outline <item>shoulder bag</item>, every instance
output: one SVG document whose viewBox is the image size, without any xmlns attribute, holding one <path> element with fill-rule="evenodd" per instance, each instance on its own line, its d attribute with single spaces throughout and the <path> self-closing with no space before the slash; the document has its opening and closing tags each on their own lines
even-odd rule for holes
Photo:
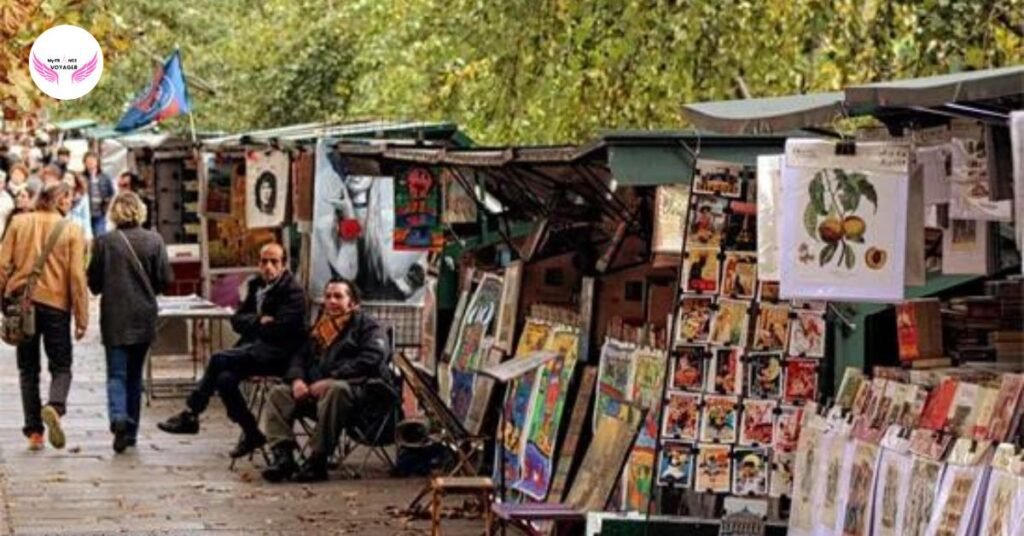
<svg viewBox="0 0 1024 536">
<path fill-rule="evenodd" d="M 36 259 L 27 281 L 25 285 L 6 296 L 3 301 L 3 319 L 0 325 L 0 338 L 7 344 L 16 346 L 33 337 L 36 332 L 35 310 L 31 300 L 32 291 L 43 269 L 47 259 L 55 247 L 62 231 L 71 221 L 65 218 L 60 220 L 50 233 L 40 254 Z"/>
</svg>

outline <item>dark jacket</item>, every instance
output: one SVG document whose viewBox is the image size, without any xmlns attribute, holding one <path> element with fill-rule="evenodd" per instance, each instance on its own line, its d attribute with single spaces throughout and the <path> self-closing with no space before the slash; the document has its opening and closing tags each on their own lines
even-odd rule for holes
<svg viewBox="0 0 1024 536">
<path fill-rule="evenodd" d="M 318 353 L 312 340 L 309 336 L 302 350 L 294 355 L 284 379 L 289 382 L 299 378 L 309 383 L 328 378 L 347 380 L 358 383 L 374 379 L 381 379 L 393 385 L 393 378 L 388 362 L 388 343 L 385 331 L 373 318 L 361 311 L 356 311 L 343 331 L 329 348 Z"/>
<path fill-rule="evenodd" d="M 101 295 L 100 318 L 102 341 L 106 346 L 120 346 L 152 342 L 155 337 L 157 314 L 157 300 L 147 290 L 130 251 L 119 233 L 123 233 L 130 242 L 154 293 L 162 293 L 174 278 L 163 239 L 159 234 L 135 227 L 111 231 L 94 239 L 91 257 L 87 272 L 88 285 L 93 294 Z"/>
<path fill-rule="evenodd" d="M 252 277 L 247 284 L 247 293 L 244 301 L 231 319 L 232 328 L 241 336 L 237 346 L 252 345 L 252 354 L 255 359 L 267 361 L 287 360 L 305 341 L 307 337 L 305 292 L 290 272 L 284 272 L 273 284 L 266 294 L 261 308 L 257 309 L 257 292 L 267 285 L 261 277 Z M 271 316 L 275 321 L 265 325 L 259 323 L 260 316 Z"/>
<path fill-rule="evenodd" d="M 105 173 L 100 172 L 95 176 L 91 177 L 85 172 L 89 187 L 90 209 L 92 219 L 105 217 L 111 200 L 114 195 L 114 188 L 112 180 Z"/>
</svg>

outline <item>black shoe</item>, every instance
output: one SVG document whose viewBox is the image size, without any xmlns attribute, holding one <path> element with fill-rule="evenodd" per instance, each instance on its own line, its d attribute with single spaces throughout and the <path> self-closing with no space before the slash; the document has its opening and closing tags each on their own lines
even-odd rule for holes
<svg viewBox="0 0 1024 536">
<path fill-rule="evenodd" d="M 128 423 L 122 420 L 118 420 L 112 424 L 112 430 L 114 435 L 113 446 L 114 451 L 119 454 L 124 452 L 129 445 L 128 444 L 130 440 L 127 435 Z"/>
<path fill-rule="evenodd" d="M 197 415 L 188 410 L 186 410 L 158 424 L 158 428 L 165 432 L 173 434 L 198 434 L 199 430 L 199 423 Z"/>
<path fill-rule="evenodd" d="M 229 452 L 229 456 L 234 459 L 241 458 L 246 456 L 252 453 L 266 444 L 266 439 L 264 435 L 258 431 L 256 432 L 244 433 L 234 448 Z"/>
<path fill-rule="evenodd" d="M 289 446 L 278 446 L 273 449 L 273 462 L 262 473 L 263 479 L 269 482 L 274 483 L 280 482 L 289 479 L 299 468 L 294 458 L 293 449 Z"/>
<path fill-rule="evenodd" d="M 306 483 L 328 481 L 328 475 L 327 460 L 321 456 L 313 455 L 305 462 L 299 471 L 293 478 L 294 482 Z"/>
</svg>

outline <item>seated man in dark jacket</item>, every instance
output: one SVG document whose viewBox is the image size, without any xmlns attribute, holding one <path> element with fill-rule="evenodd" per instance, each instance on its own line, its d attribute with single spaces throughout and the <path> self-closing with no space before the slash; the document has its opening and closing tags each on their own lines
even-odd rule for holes
<svg viewBox="0 0 1024 536">
<path fill-rule="evenodd" d="M 280 244 L 270 243 L 260 249 L 260 276 L 249 280 L 246 299 L 231 319 L 232 327 L 241 337 L 234 348 L 218 352 L 213 355 L 198 385 L 186 401 L 187 409 L 157 425 L 164 432 L 179 434 L 196 434 L 199 430 L 199 416 L 207 407 L 214 392 L 219 394 L 230 419 L 242 428 L 243 434 L 238 444 L 229 454 L 234 458 L 245 456 L 266 443 L 266 439 L 259 429 L 257 421 L 248 408 L 239 388 L 241 381 L 252 376 L 280 376 L 286 372 L 292 355 L 300 348 L 306 337 L 305 292 L 286 267 L 284 250 Z"/>
<path fill-rule="evenodd" d="M 332 279 L 325 288 L 323 310 L 312 330 L 306 347 L 294 357 L 285 378 L 286 383 L 271 390 L 263 427 L 273 448 L 274 462 L 262 473 L 265 479 L 274 483 L 289 478 L 297 471 L 295 481 L 307 482 L 327 480 L 327 458 L 335 450 L 341 431 L 353 424 L 355 415 L 372 411 L 375 406 L 373 395 L 374 388 L 393 386 L 394 379 L 388 366 L 386 333 L 377 322 L 359 309 L 360 301 L 359 290 L 352 282 L 342 279 Z M 295 440 L 293 431 L 294 419 L 304 416 L 316 419 L 317 425 L 311 439 L 311 454 L 300 471 L 294 459 Z"/>
</svg>

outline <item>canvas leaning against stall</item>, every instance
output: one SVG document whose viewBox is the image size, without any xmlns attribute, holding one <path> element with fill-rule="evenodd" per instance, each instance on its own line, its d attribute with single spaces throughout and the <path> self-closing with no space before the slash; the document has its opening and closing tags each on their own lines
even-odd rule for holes
<svg viewBox="0 0 1024 536">
<path fill-rule="evenodd" d="M 278 150 L 251 150 L 246 152 L 245 160 L 246 170 L 246 196 L 245 211 L 247 227 L 252 228 L 278 227 L 284 222 L 290 182 L 289 173 L 290 163 L 288 154 Z"/>
</svg>

